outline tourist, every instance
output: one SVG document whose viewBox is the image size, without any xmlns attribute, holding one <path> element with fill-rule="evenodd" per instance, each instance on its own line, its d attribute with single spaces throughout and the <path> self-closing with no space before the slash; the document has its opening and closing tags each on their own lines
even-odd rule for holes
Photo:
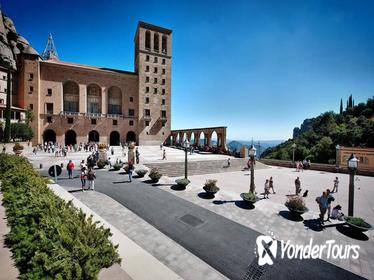
<svg viewBox="0 0 374 280">
<path fill-rule="evenodd" d="M 331 204 L 335 199 L 331 193 L 330 189 L 327 189 L 326 192 L 328 201 L 328 205 L 327 210 L 328 210 L 327 221 L 330 221 L 331 208 Z"/>
<path fill-rule="evenodd" d="M 80 168 L 82 169 L 83 168 L 87 168 L 84 160 L 82 160 L 80 164 Z"/>
<path fill-rule="evenodd" d="M 138 148 L 139 147 L 136 147 L 135 154 L 136 160 L 136 164 L 139 164 L 140 160 L 140 154 Z"/>
<path fill-rule="evenodd" d="M 163 147 L 163 143 L 161 143 L 160 145 L 160 149 L 161 151 Z"/>
<path fill-rule="evenodd" d="M 67 165 L 67 169 L 69 177 L 69 179 L 72 179 L 73 178 L 73 174 L 74 164 L 71 159 L 70 161 L 69 159 L 69 163 Z"/>
<path fill-rule="evenodd" d="M 332 182 L 334 182 L 334 186 L 332 192 L 333 193 L 338 192 L 338 187 L 339 181 L 337 176 L 334 181 Z"/>
<path fill-rule="evenodd" d="M 265 183 L 264 190 L 264 199 L 267 198 L 265 199 L 269 199 L 268 194 L 270 193 L 269 190 L 269 181 L 267 178 Z"/>
<path fill-rule="evenodd" d="M 163 152 L 163 156 L 162 160 L 167 160 L 166 155 L 166 151 L 164 148 Z"/>
<path fill-rule="evenodd" d="M 324 217 L 326 213 L 328 206 L 328 200 L 326 192 L 323 192 L 322 196 L 321 197 L 317 197 L 316 201 L 319 205 L 320 211 L 320 221 L 322 225 L 324 222 Z"/>
<path fill-rule="evenodd" d="M 273 179 L 274 178 L 270 177 L 269 182 L 269 192 L 271 188 L 273 192 L 274 195 L 275 193 L 274 188 Z"/>
<path fill-rule="evenodd" d="M 194 147 L 195 146 L 191 145 L 190 150 L 190 155 L 192 155 L 194 151 Z"/>
<path fill-rule="evenodd" d="M 4 145 L 3 144 L 2 153 L 5 153 L 6 151 L 6 146 Z"/>
<path fill-rule="evenodd" d="M 298 196 L 301 191 L 301 183 L 299 177 L 297 177 L 295 181 L 295 190 L 296 196 L 297 194 Z"/>
<path fill-rule="evenodd" d="M 96 174 L 93 169 L 94 168 L 90 168 L 87 174 L 88 184 L 88 189 L 90 189 L 94 191 L 94 181 L 96 178 Z"/>
<path fill-rule="evenodd" d="M 111 154 L 113 157 L 114 153 L 114 149 L 115 148 L 111 147 Z"/>
<path fill-rule="evenodd" d="M 344 216 L 344 215 L 341 211 L 342 207 L 339 205 L 338 205 L 334 207 L 331 213 L 331 217 L 332 219 L 336 219 L 340 221 L 342 221 Z"/>
<path fill-rule="evenodd" d="M 37 150 L 35 146 L 33 149 L 33 154 L 36 155 L 37 154 Z"/>
<path fill-rule="evenodd" d="M 82 165 L 80 175 L 81 182 L 81 186 L 83 193 L 86 185 L 87 175 L 86 168 L 87 167 L 83 166 Z"/>
<path fill-rule="evenodd" d="M 231 165 L 231 161 L 229 157 L 227 161 L 227 166 L 230 167 Z"/>
<path fill-rule="evenodd" d="M 132 175 L 134 170 L 134 166 L 132 161 L 130 159 L 128 162 L 128 169 L 129 181 L 132 182 Z"/>
</svg>

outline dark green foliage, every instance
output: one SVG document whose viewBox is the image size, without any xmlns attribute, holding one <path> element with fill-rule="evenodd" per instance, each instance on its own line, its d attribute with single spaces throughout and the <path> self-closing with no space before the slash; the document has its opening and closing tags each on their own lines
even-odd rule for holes
<svg viewBox="0 0 374 280">
<path fill-rule="evenodd" d="M 55 195 L 47 186 L 45 180 L 36 173 L 26 159 L 16 156 L 0 154 L 0 179 L 2 183 L 1 189 L 4 196 L 3 203 L 6 209 L 7 218 L 11 231 L 6 237 L 6 242 L 11 249 L 17 266 L 20 272 L 19 279 L 96 279 L 101 268 L 110 266 L 116 262 L 120 262 L 117 249 L 108 239 L 111 235 L 110 231 L 92 220 L 92 216 L 87 218 L 85 214 L 74 207 L 71 202 L 67 203 Z"/>
<path fill-rule="evenodd" d="M 343 103 L 341 98 L 340 107 L 340 114 L 344 113 L 343 112 Z"/>
<path fill-rule="evenodd" d="M 371 228 L 371 225 L 367 223 L 364 219 L 358 217 L 354 217 L 348 216 L 349 217 L 345 217 L 346 222 L 357 226 L 360 227 L 367 228 Z"/>
<path fill-rule="evenodd" d="M 187 179 L 183 178 L 182 179 L 178 179 L 174 181 L 176 182 L 178 186 L 185 187 L 191 182 Z"/>
<path fill-rule="evenodd" d="M 24 123 L 12 123 L 11 126 L 11 138 L 14 140 L 18 139 L 21 140 L 31 140 L 33 136 L 33 132 L 31 128 L 28 124 Z"/>
<path fill-rule="evenodd" d="M 263 153 L 262 157 L 267 158 L 286 160 L 292 160 L 292 145 L 294 142 L 297 146 L 295 150 L 295 161 L 309 159 L 313 162 L 326 163 L 334 163 L 336 158 L 336 152 L 335 147 L 338 143 L 341 146 L 347 146 L 374 147 L 374 123 L 373 119 L 374 113 L 374 97 L 368 99 L 366 103 L 360 103 L 352 108 L 348 106 L 354 102 L 350 95 L 349 103 L 346 111 L 339 114 L 332 112 L 326 112 L 317 117 L 312 119 L 308 119 L 308 129 L 293 139 L 290 139 L 275 147 L 269 148 Z"/>
</svg>

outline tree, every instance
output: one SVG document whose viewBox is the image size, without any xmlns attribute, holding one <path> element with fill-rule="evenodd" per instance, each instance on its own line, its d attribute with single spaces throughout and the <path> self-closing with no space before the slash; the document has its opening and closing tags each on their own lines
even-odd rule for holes
<svg viewBox="0 0 374 280">
<path fill-rule="evenodd" d="M 343 112 L 343 103 L 341 98 L 340 107 L 340 114 L 344 113 Z"/>
<path fill-rule="evenodd" d="M 34 113 L 29 107 L 25 112 L 25 120 L 26 124 L 28 124 L 33 121 L 35 117 L 34 118 Z"/>
<path fill-rule="evenodd" d="M 11 126 L 11 137 L 13 140 L 20 139 L 24 141 L 25 140 L 31 140 L 33 136 L 33 132 L 31 128 L 28 124 L 24 123 L 12 123 Z"/>
</svg>

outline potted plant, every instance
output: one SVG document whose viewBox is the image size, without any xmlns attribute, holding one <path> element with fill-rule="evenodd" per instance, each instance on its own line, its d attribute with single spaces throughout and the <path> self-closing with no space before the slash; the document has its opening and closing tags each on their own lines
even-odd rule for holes
<svg viewBox="0 0 374 280">
<path fill-rule="evenodd" d="M 213 196 L 220 190 L 220 188 L 216 186 L 217 180 L 213 179 L 207 179 L 205 183 L 203 188 L 206 192 L 208 195 Z"/>
<path fill-rule="evenodd" d="M 143 169 L 138 169 L 136 170 L 135 171 L 136 175 L 137 174 L 139 178 L 143 178 L 148 171 L 149 170 Z"/>
<path fill-rule="evenodd" d="M 102 151 L 103 150 L 107 149 L 107 145 L 102 143 L 98 144 L 98 149 Z"/>
<path fill-rule="evenodd" d="M 104 160 L 103 159 L 99 159 L 97 162 L 97 167 L 100 169 L 104 168 L 106 166 L 107 162 Z"/>
<path fill-rule="evenodd" d="M 247 192 L 249 193 L 241 193 L 240 195 L 242 199 L 246 202 L 251 203 L 249 204 L 254 204 L 257 200 L 257 198 L 255 194 L 251 192 Z"/>
<path fill-rule="evenodd" d="M 116 162 L 113 166 L 112 165 L 113 169 L 117 171 L 121 169 L 122 165 L 122 163 L 118 162 Z"/>
<path fill-rule="evenodd" d="M 189 180 L 185 178 L 183 178 L 175 180 L 176 183 L 179 189 L 185 189 L 186 187 L 190 182 Z"/>
<path fill-rule="evenodd" d="M 157 183 L 162 176 L 162 172 L 161 174 L 160 171 L 156 168 L 152 168 L 148 176 L 151 178 L 152 182 L 153 183 Z"/>
<path fill-rule="evenodd" d="M 13 147 L 13 151 L 16 155 L 20 155 L 22 152 L 24 148 L 24 146 L 17 142 L 16 142 L 14 146 Z"/>
<path fill-rule="evenodd" d="M 288 199 L 285 204 L 285 205 L 293 215 L 301 215 L 307 212 L 308 212 L 308 208 L 307 208 L 303 199 L 299 196 L 293 196 L 289 198 Z"/>
<path fill-rule="evenodd" d="M 363 219 L 359 217 L 346 216 L 348 217 L 344 217 L 345 220 L 348 226 L 357 231 L 364 232 L 373 228 L 371 224 L 368 223 Z"/>
</svg>

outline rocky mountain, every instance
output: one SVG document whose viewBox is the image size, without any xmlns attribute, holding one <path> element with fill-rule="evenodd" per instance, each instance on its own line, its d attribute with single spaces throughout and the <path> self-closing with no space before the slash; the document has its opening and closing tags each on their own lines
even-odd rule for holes
<svg viewBox="0 0 374 280">
<path fill-rule="evenodd" d="M 16 56 L 21 53 L 35 54 L 38 55 L 38 53 L 30 44 L 26 39 L 17 33 L 15 26 L 12 19 L 3 14 L 0 9 L 0 66 L 7 68 L 9 67 L 13 70 L 17 70 L 16 61 Z"/>
</svg>

